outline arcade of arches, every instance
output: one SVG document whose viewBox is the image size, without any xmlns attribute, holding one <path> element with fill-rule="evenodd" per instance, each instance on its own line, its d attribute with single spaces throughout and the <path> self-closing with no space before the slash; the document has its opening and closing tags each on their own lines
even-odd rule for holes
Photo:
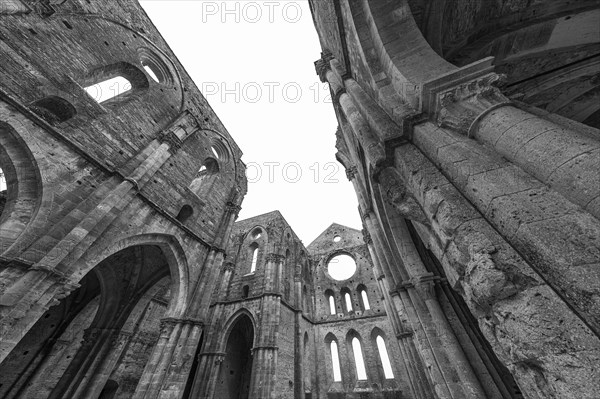
<svg viewBox="0 0 600 399">
<path fill-rule="evenodd" d="M 278 211 L 236 221 L 248 188 L 242 152 L 136 0 L 83 1 L 0 0 L 0 339 L 0 398 L 151 399 L 359 399 L 575 399 L 600 397 L 600 2 L 593 0 L 486 0 L 309 0 L 322 57 L 314 63 L 319 80 L 328 83 L 338 124 L 335 156 L 355 189 L 363 231 L 333 223 L 306 247 Z"/>
</svg>

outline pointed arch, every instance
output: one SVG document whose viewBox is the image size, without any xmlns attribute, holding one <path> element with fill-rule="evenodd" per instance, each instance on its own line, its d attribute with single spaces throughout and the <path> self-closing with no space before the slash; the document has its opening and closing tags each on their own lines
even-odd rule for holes
<svg viewBox="0 0 600 399">
<path fill-rule="evenodd" d="M 348 348 L 351 348 L 351 352 L 352 356 L 349 355 L 350 361 L 353 365 L 356 379 L 360 381 L 368 379 L 364 353 L 362 339 L 356 330 L 352 329 L 347 333 L 346 339 L 346 344 Z"/>
<path fill-rule="evenodd" d="M 332 382 L 342 382 L 342 371 L 341 367 L 339 345 L 338 341 L 336 337 L 333 333 L 328 333 L 325 338 L 325 342 L 329 356 L 328 368 L 331 378 Z"/>
<path fill-rule="evenodd" d="M 179 240 L 175 237 L 171 235 L 161 234 L 143 234 L 125 238 L 101 248 L 91 249 L 77 262 L 71 267 L 75 272 L 72 277 L 75 280 L 79 280 L 103 260 L 108 258 L 124 249 L 135 246 L 153 245 L 159 247 L 167 260 L 171 282 L 171 299 L 165 317 L 178 317 L 182 315 L 187 306 L 189 286 L 189 271 L 187 257 Z"/>
<path fill-rule="evenodd" d="M 0 253 L 6 251 L 19 237 L 35 217 L 43 200 L 42 179 L 40 169 L 32 152 L 23 139 L 27 134 L 27 130 L 17 121 L 13 119 L 10 124 L 0 120 L 0 168 L 3 172 L 6 184 L 6 191 L 5 204 L 0 217 Z"/>
</svg>

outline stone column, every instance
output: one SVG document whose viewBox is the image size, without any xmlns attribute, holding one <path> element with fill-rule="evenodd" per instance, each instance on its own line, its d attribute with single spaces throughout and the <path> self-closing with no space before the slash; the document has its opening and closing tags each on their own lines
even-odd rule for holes
<svg viewBox="0 0 600 399">
<path fill-rule="evenodd" d="M 220 372 L 220 368 L 227 354 L 223 352 L 203 352 L 198 355 L 198 367 L 191 393 L 190 398 L 205 399 L 213 399 L 218 378 Z"/>
<path fill-rule="evenodd" d="M 86 376 L 98 362 L 102 362 L 110 349 L 114 330 L 110 329 L 94 327 L 90 327 L 85 330 L 82 345 L 77 352 L 57 384 L 50 394 L 49 399 L 70 398 L 80 398 L 82 393 L 81 391 L 85 389 L 85 380 Z"/>
<path fill-rule="evenodd" d="M 223 262 L 223 272 L 221 276 L 221 282 L 218 294 L 219 301 L 226 301 L 228 297 L 230 284 L 231 282 L 231 278 L 235 270 L 235 264 L 232 262 Z"/>
<path fill-rule="evenodd" d="M 134 399 L 174 398 L 179 397 L 183 393 L 192 364 L 196 349 L 202 333 L 202 323 L 197 320 L 166 318 L 161 320 L 161 334 L 136 388 Z"/>
<path fill-rule="evenodd" d="M 457 73 L 442 77 L 426 84 L 426 111 L 433 115 L 439 125 L 456 131 L 487 145 L 503 157 L 517 165 L 540 181 L 548 185 L 575 204 L 578 205 L 600 219 L 600 141 L 586 133 L 573 130 L 572 126 L 562 126 L 526 111 L 513 107 L 511 102 L 496 86 L 502 78 L 493 72 L 492 67 L 487 59 L 475 64 L 476 69 L 466 76 Z"/>
<path fill-rule="evenodd" d="M 103 349 L 104 355 L 97 356 L 93 363 L 89 368 L 72 397 L 73 399 L 78 398 L 98 397 L 105 385 L 132 336 L 132 333 L 124 331 L 112 334 L 106 342 Z"/>
<path fill-rule="evenodd" d="M 281 293 L 277 290 L 279 283 L 280 269 L 284 260 L 284 256 L 278 254 L 272 253 L 267 255 L 266 260 L 265 272 L 264 276 L 264 293 Z"/>
<path fill-rule="evenodd" d="M 278 348 L 277 344 L 280 319 L 281 299 L 280 295 L 270 295 L 266 294 L 261 301 L 261 318 L 252 353 L 253 357 L 252 374 L 250 386 L 250 399 L 268 399 L 273 398 L 275 382 L 278 352 Z"/>
</svg>

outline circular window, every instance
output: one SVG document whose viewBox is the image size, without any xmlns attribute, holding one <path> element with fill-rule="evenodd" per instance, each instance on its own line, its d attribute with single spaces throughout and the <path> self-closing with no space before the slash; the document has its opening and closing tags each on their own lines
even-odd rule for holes
<svg viewBox="0 0 600 399">
<path fill-rule="evenodd" d="M 213 140 L 211 144 L 211 150 L 213 154 L 217 159 L 223 163 L 227 163 L 229 159 L 229 154 L 224 143 L 219 140 Z"/>
<path fill-rule="evenodd" d="M 252 233 L 252 237 L 253 239 L 257 239 L 261 237 L 262 236 L 262 232 L 261 229 L 257 228 Z"/>
<path fill-rule="evenodd" d="M 337 236 L 334 236 L 333 241 L 336 242 L 336 243 L 341 241 L 341 237 L 339 235 L 335 235 Z"/>
<path fill-rule="evenodd" d="M 332 258 L 328 263 L 327 271 L 331 277 L 335 280 L 340 281 L 345 280 L 351 277 L 355 274 L 357 268 L 356 263 L 352 257 L 343 253 Z"/>
<path fill-rule="evenodd" d="M 173 80 L 167 66 L 159 56 L 150 50 L 145 48 L 140 48 L 138 52 L 140 58 L 140 62 L 146 72 L 155 82 L 168 85 L 173 84 Z"/>
</svg>

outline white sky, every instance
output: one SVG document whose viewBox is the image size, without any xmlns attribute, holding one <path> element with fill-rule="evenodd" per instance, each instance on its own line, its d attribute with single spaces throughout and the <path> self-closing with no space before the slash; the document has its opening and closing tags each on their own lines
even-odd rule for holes
<svg viewBox="0 0 600 399">
<path fill-rule="evenodd" d="M 355 193 L 342 167 L 335 159 L 335 134 L 337 123 L 326 85 L 320 82 L 312 63 L 320 57 L 320 46 L 307 1 L 227 1 L 189 0 L 185 1 L 141 0 L 141 4 L 244 153 L 243 160 L 248 166 L 249 188 L 239 220 L 279 209 L 306 246 L 333 222 L 361 229 Z M 271 162 L 280 164 L 271 166 L 271 178 L 268 170 Z"/>
</svg>

